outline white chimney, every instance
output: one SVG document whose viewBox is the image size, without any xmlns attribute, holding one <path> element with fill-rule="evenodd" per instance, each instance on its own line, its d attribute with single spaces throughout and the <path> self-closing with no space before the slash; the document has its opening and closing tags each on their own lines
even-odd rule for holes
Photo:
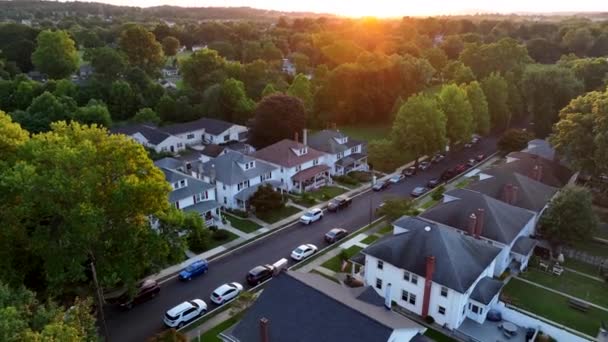
<svg viewBox="0 0 608 342">
<path fill-rule="evenodd" d="M 303 130 L 303 145 L 307 146 L 307 130 L 305 127 Z"/>
<path fill-rule="evenodd" d="M 385 292 L 385 301 L 384 306 L 385 304 L 386 309 L 391 310 L 392 303 L 391 296 L 391 287 L 392 287 L 391 283 L 389 283 L 386 285 Z"/>
</svg>

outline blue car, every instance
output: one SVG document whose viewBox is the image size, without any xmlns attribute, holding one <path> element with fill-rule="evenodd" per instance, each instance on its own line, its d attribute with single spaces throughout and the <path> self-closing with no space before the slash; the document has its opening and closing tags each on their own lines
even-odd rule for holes
<svg viewBox="0 0 608 342">
<path fill-rule="evenodd" d="M 200 260 L 192 263 L 182 270 L 179 274 L 179 280 L 191 280 L 192 278 L 205 273 L 208 271 L 208 262 L 205 260 Z"/>
</svg>

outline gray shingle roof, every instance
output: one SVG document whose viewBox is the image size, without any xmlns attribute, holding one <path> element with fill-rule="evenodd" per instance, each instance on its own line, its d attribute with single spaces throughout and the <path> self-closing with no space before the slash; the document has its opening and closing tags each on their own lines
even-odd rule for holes
<svg viewBox="0 0 608 342">
<path fill-rule="evenodd" d="M 542 177 L 539 181 L 547 185 L 560 188 L 567 184 L 574 173 L 564 166 L 556 162 L 531 154 L 523 152 L 511 152 L 508 156 L 513 158 L 517 158 L 518 160 L 496 166 L 496 167 L 483 172 L 489 174 L 503 170 L 515 172 L 528 176 L 532 178 L 534 168 L 538 166 L 542 166 Z"/>
<path fill-rule="evenodd" d="M 217 201 L 213 200 L 209 200 L 205 201 L 199 202 L 191 206 L 186 207 L 181 209 L 185 211 L 194 211 L 200 213 L 205 213 L 213 209 L 221 207 L 220 206 L 220 205 Z"/>
<path fill-rule="evenodd" d="M 286 167 L 291 167 L 322 157 L 324 153 L 308 146 L 308 153 L 299 156 L 294 153 L 292 149 L 298 150 L 306 147 L 306 146 L 298 142 L 288 139 L 283 139 L 283 140 L 259 150 L 253 154 L 255 157 L 272 163 Z"/>
<path fill-rule="evenodd" d="M 511 250 L 511 251 L 525 256 L 529 254 L 534 248 L 537 245 L 538 241 L 529 237 L 522 236 L 517 239 Z"/>
<path fill-rule="evenodd" d="M 170 183 L 178 182 L 183 179 L 187 179 L 187 186 L 182 188 L 177 189 L 172 191 L 169 196 L 169 201 L 173 203 L 177 201 L 203 192 L 214 188 L 212 185 L 182 173 L 178 171 L 171 170 L 166 168 L 161 168 L 161 170 L 165 175 L 166 180 Z"/>
<path fill-rule="evenodd" d="M 216 119 L 208 118 L 201 118 L 194 121 L 184 123 L 180 123 L 162 127 L 161 129 L 165 132 L 172 134 L 180 134 L 190 132 L 197 130 L 204 129 L 206 133 L 209 133 L 215 135 L 222 133 L 234 125 L 232 123 Z"/>
<path fill-rule="evenodd" d="M 242 190 L 235 195 L 234 198 L 239 200 L 244 201 L 248 200 L 257 190 L 260 186 L 268 184 L 272 185 L 274 187 L 280 187 L 281 184 L 280 181 L 274 180 L 269 180 L 261 183 L 259 183 L 253 186 L 248 187 Z"/>
<path fill-rule="evenodd" d="M 354 164 L 355 162 L 367 157 L 367 154 L 361 153 L 353 153 L 336 161 L 336 165 L 346 166 Z"/>
<path fill-rule="evenodd" d="M 501 290 L 504 285 L 502 281 L 497 280 L 490 277 L 484 277 L 478 282 L 473 291 L 471 295 L 471 298 L 485 305 L 489 304 L 496 295 Z"/>
<path fill-rule="evenodd" d="M 139 133 L 143 135 L 151 144 L 156 145 L 162 142 L 171 136 L 170 135 L 157 129 L 156 127 L 150 125 L 137 124 L 114 128 L 110 130 L 112 133 L 119 134 L 123 134 L 131 136 L 134 134 Z"/>
<path fill-rule="evenodd" d="M 220 145 L 212 144 L 207 144 L 209 145 L 205 145 L 205 147 L 201 153 L 209 157 L 214 158 L 220 155 L 227 148 L 225 147 Z"/>
<path fill-rule="evenodd" d="M 273 279 L 255 302 L 246 312 L 240 322 L 223 333 L 241 342 L 260 342 L 259 320 L 266 317 L 269 321 L 269 341 L 309 342 L 330 342 L 343 341 L 354 342 L 387 341 L 394 329 L 410 329 L 414 335 L 424 328 L 405 317 L 381 307 L 356 299 L 351 290 L 334 283 L 318 275 L 306 273 L 288 272 Z"/>
<path fill-rule="evenodd" d="M 203 164 L 203 175 L 211 177 L 213 172 L 215 172 L 215 178 L 221 182 L 226 184 L 233 185 L 258 176 L 269 173 L 276 170 L 276 167 L 270 164 L 265 162 L 234 151 L 229 151 Z M 238 164 L 243 164 L 254 161 L 255 167 L 245 170 Z"/>
<path fill-rule="evenodd" d="M 444 196 L 448 196 L 455 199 L 448 202 L 441 202 L 424 212 L 420 216 L 466 232 L 468 227 L 470 215 L 480 208 L 485 210 L 481 235 L 486 238 L 509 245 L 514 240 L 529 221 L 534 217 L 534 213 L 528 210 L 513 206 L 478 192 L 464 189 L 455 189 L 445 193 Z"/>
<path fill-rule="evenodd" d="M 493 171 L 490 178 L 474 182 L 467 187 L 468 189 L 479 192 L 499 200 L 504 200 L 505 187 L 508 183 L 518 187 L 516 199 L 512 205 L 537 212 L 540 212 L 558 190 L 558 188 L 552 187 L 521 174 L 520 173 L 497 169 Z"/>
<path fill-rule="evenodd" d="M 332 154 L 342 152 L 354 146 L 364 144 L 364 142 L 357 140 L 349 138 L 345 144 L 338 143 L 335 139 L 340 138 L 347 137 L 342 132 L 334 130 L 322 130 L 308 137 L 308 145 L 313 148 L 317 150 Z"/>
<path fill-rule="evenodd" d="M 175 158 L 169 157 L 165 157 L 154 162 L 155 165 L 160 168 L 164 168 L 172 170 L 176 170 L 179 168 L 183 167 L 183 162 Z"/>
<path fill-rule="evenodd" d="M 528 147 L 521 151 L 527 153 L 534 154 L 549 160 L 554 160 L 556 155 L 556 151 L 555 150 L 548 141 L 541 139 L 535 139 L 528 142 Z"/>
<path fill-rule="evenodd" d="M 397 234 L 381 239 L 362 251 L 365 254 L 378 258 L 395 266 L 418 275 L 424 277 L 426 272 L 426 256 L 435 256 L 435 271 L 433 275 L 433 282 L 443 285 L 460 293 L 465 293 L 479 276 L 494 260 L 501 250 L 484 242 L 459 233 L 451 228 L 416 217 L 405 217 L 394 222 L 395 225 L 408 230 L 407 232 Z"/>
</svg>

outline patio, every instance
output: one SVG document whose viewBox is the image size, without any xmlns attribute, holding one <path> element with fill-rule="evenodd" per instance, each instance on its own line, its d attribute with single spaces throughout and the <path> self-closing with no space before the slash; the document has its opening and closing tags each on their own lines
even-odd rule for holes
<svg viewBox="0 0 608 342">
<path fill-rule="evenodd" d="M 517 330 L 515 335 L 510 337 L 505 336 L 503 330 L 499 329 L 499 325 L 504 323 L 507 321 L 498 322 L 494 322 L 487 320 L 482 324 L 480 324 L 468 318 L 467 317 L 458 329 L 459 332 L 471 338 L 471 341 L 496 342 L 526 342 L 526 333 L 527 329 L 522 327 L 516 326 Z"/>
</svg>

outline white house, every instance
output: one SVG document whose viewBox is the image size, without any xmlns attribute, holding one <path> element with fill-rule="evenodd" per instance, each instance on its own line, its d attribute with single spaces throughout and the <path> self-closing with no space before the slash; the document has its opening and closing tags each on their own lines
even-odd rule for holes
<svg viewBox="0 0 608 342">
<path fill-rule="evenodd" d="M 417 217 L 405 216 L 393 223 L 394 235 L 378 241 L 362 251 L 364 258 L 364 281 L 366 285 L 372 286 L 379 295 L 387 298 L 400 307 L 423 317 L 432 316 L 436 323 L 450 329 L 457 329 L 467 317 L 482 324 L 490 308 L 497 303 L 503 283 L 492 278 L 501 249 L 471 236 L 461 234 L 449 227 Z"/>
<path fill-rule="evenodd" d="M 345 135 L 341 132 L 337 130 L 323 130 L 311 135 L 308 139 L 308 146 L 320 151 L 327 153 L 326 164 L 335 166 L 330 170 L 332 175 L 343 175 L 353 171 L 368 171 L 367 154 L 365 150 L 365 142 L 353 139 Z"/>
<path fill-rule="evenodd" d="M 279 180 L 282 188 L 288 191 L 301 192 L 312 190 L 331 183 L 330 173 L 332 168 L 331 162 L 327 160 L 327 154 L 312 148 L 302 143 L 289 139 L 285 139 L 257 151 L 253 155 L 254 157 L 275 165 L 279 170 Z"/>
<path fill-rule="evenodd" d="M 198 177 L 209 183 L 214 184 L 218 200 L 222 206 L 227 208 L 244 210 L 248 209 L 248 200 L 256 191 L 260 185 L 268 184 L 274 187 L 280 187 L 280 174 L 277 166 L 237 152 L 230 150 L 205 163 L 199 164 Z"/>
<path fill-rule="evenodd" d="M 201 118 L 194 121 L 166 126 L 159 128 L 164 132 L 178 137 L 184 140 L 189 145 L 195 145 L 204 143 L 209 144 L 218 144 L 227 143 L 233 141 L 246 141 L 248 129 L 247 127 L 212 118 Z"/>
<path fill-rule="evenodd" d="M 146 147 L 153 149 L 157 152 L 167 152 L 176 153 L 185 149 L 186 147 L 186 142 L 181 138 L 159 130 L 154 126 L 146 124 L 135 124 L 132 125 L 111 129 L 111 132 L 115 134 L 124 134 L 129 136 L 137 141 Z"/>
<path fill-rule="evenodd" d="M 488 244 L 498 247 L 501 251 L 496 261 L 496 265 L 493 275 L 498 276 L 508 269 L 521 271 L 525 269 L 532 254 L 537 241 L 530 238 L 534 233 L 536 221 L 536 212 L 514 206 L 478 192 L 464 189 L 454 189 L 445 193 L 442 202 L 419 215 L 423 218 L 447 226 L 461 234 L 467 234 Z"/>
</svg>

